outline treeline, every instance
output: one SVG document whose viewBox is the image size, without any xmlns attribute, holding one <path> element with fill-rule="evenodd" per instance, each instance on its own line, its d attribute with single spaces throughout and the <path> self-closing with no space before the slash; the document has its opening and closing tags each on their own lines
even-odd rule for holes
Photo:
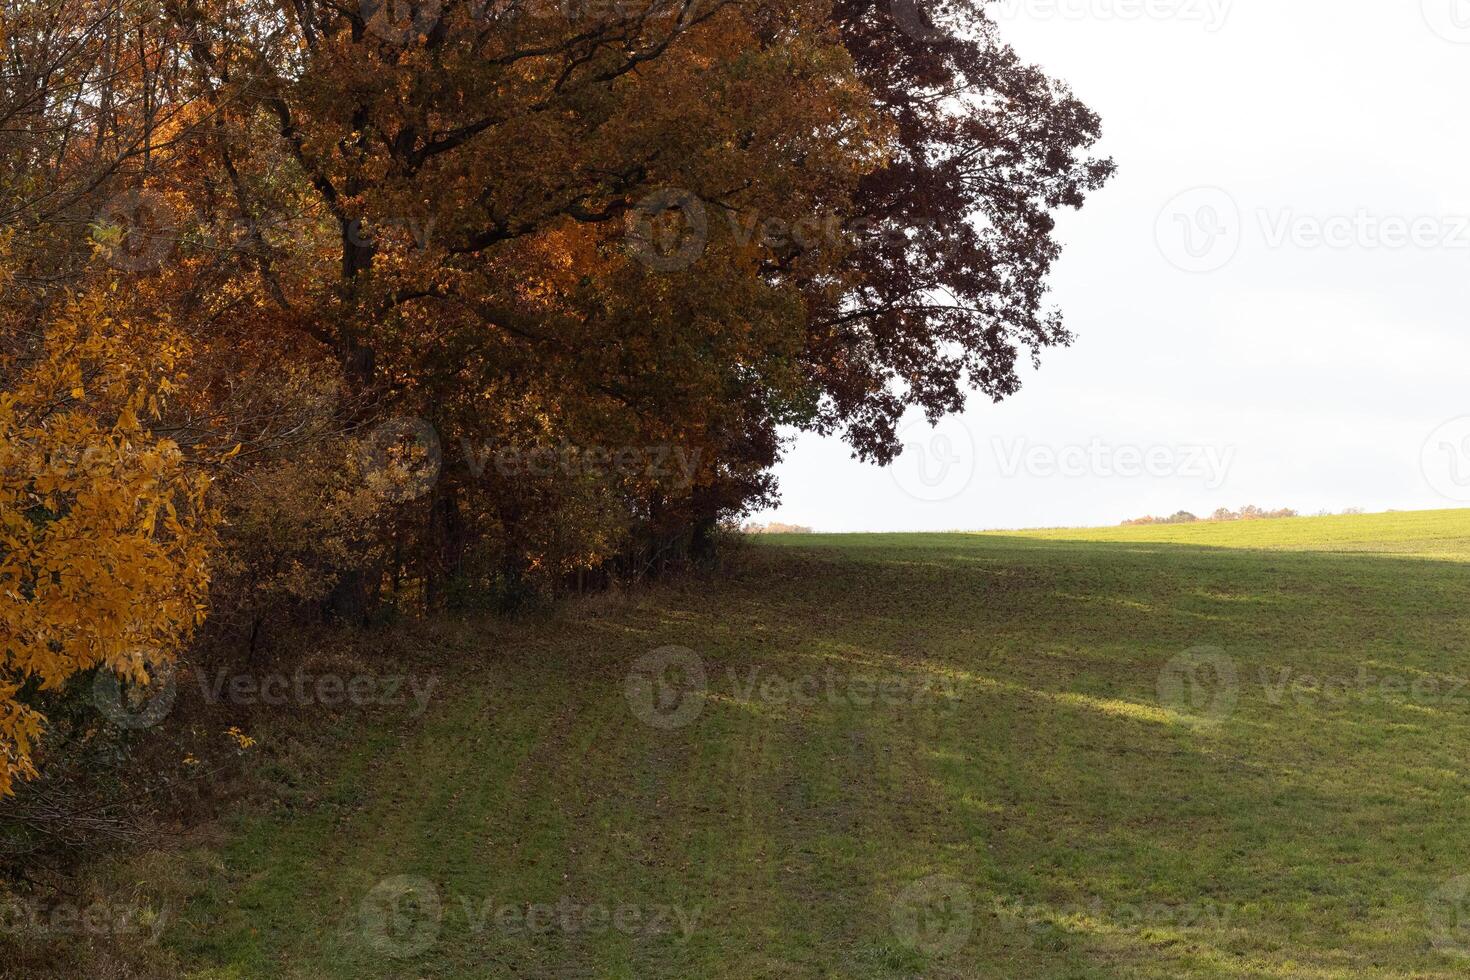
<svg viewBox="0 0 1470 980">
<path fill-rule="evenodd" d="M 1122 522 L 1124 526 L 1184 524 L 1203 521 L 1220 522 L 1266 519 L 1288 518 L 1300 516 L 1296 510 L 1288 508 L 1270 510 L 1251 505 L 1246 505 L 1237 510 L 1232 510 L 1226 507 L 1217 508 L 1208 518 L 1201 518 L 1187 511 L 1179 511 L 1168 517 L 1147 516 Z"/>
<path fill-rule="evenodd" d="M 291 0 L 12 0 L 0 15 L 0 443 L 0 797 L 33 772 L 48 697 L 100 669 L 142 683 L 204 629 L 248 655 L 294 623 L 492 603 L 657 573 L 709 555 L 720 525 L 771 503 L 783 430 L 841 433 L 862 459 L 890 461 L 905 411 L 954 412 L 972 389 L 997 400 L 1017 390 L 1016 362 L 1070 338 L 1045 296 L 1057 209 L 1077 206 L 1112 170 L 1090 154 L 1100 124 L 1062 85 L 1018 60 L 974 0 L 936 10 L 847 0 L 658 0 L 607 5 L 429 0 L 413 3 Z"/>
</svg>

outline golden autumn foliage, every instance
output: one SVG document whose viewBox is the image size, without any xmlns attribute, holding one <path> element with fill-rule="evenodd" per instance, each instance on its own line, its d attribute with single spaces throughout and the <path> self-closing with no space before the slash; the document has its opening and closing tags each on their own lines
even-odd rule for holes
<svg viewBox="0 0 1470 980">
<path fill-rule="evenodd" d="M 43 724 L 33 696 L 93 667 L 145 681 L 145 665 L 169 659 L 208 612 L 211 642 L 253 658 L 260 633 L 328 618 L 365 624 L 375 609 L 426 611 L 464 601 L 494 603 L 660 572 L 709 557 L 717 528 L 772 501 L 784 435 L 797 430 L 841 433 L 862 457 L 891 458 L 904 411 L 951 412 L 971 388 L 997 399 L 1016 389 L 1016 355 L 1067 340 L 1059 319 L 1043 307 L 1054 210 L 1079 204 L 1111 166 L 1086 157 L 1098 131 L 1091 112 L 997 41 L 979 3 L 957 2 L 964 30 L 914 29 L 890 4 L 850 0 L 639 0 L 611 5 L 537 0 L 351 0 L 282 4 L 274 0 L 19 0 L 0 19 L 0 217 L 12 245 L 0 297 L 0 636 L 0 743 L 7 759 L 0 794 L 34 770 L 32 751 Z"/>
<path fill-rule="evenodd" d="M 57 689 L 78 673 L 99 667 L 146 685 L 149 667 L 169 662 L 201 619 L 207 587 L 206 556 L 212 525 L 204 499 L 207 479 L 186 467 L 178 446 L 147 429 L 170 390 L 166 375 L 185 351 L 180 341 L 159 330 L 140 337 L 107 316 L 108 293 L 97 291 L 70 301 L 50 322 L 36 350 L 3 364 L 8 387 L 0 396 L 0 757 L 0 797 L 10 792 L 14 779 L 34 775 L 32 755 L 45 718 L 18 698 L 25 692 Z"/>
</svg>

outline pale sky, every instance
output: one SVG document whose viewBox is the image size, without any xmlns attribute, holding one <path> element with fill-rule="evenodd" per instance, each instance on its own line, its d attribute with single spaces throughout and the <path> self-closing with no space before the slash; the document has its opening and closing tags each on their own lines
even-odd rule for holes
<svg viewBox="0 0 1470 980">
<path fill-rule="evenodd" d="M 777 470 L 784 503 L 754 519 L 792 522 L 828 531 L 977 529 L 1114 524 L 1129 517 L 1245 505 L 1316 510 L 1470 507 L 1470 111 L 1470 0 L 998 0 L 994 15 L 1019 53 L 1066 81 L 1104 120 L 1103 152 L 1116 158 L 1120 172 L 1083 210 L 1060 217 L 1064 254 L 1051 283 L 1077 341 L 1070 349 L 1048 351 L 1019 394 L 997 406 L 982 400 L 934 434 L 918 418 L 905 434 L 910 448 L 891 470 L 857 463 L 840 440 L 801 436 Z"/>
</svg>

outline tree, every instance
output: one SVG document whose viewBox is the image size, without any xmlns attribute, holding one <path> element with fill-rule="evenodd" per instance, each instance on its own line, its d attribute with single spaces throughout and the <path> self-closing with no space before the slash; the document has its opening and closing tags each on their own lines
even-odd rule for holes
<svg viewBox="0 0 1470 980">
<path fill-rule="evenodd" d="M 979 5 L 953 5 L 942 24 L 917 9 L 848 0 L 683 0 L 602 8 L 437 0 L 411 5 L 180 1 L 167 7 L 191 68 L 181 94 L 208 104 L 215 131 L 191 145 L 198 237 L 232 247 L 195 250 L 179 287 L 201 349 L 234 348 L 242 309 L 265 362 L 234 373 L 264 372 L 281 354 L 330 361 L 342 387 L 342 431 L 403 417 L 425 419 L 446 455 L 438 483 L 392 524 L 390 552 L 428 578 L 428 593 L 476 561 L 501 580 L 563 573 L 612 561 L 641 565 L 704 545 L 719 518 L 770 501 L 784 426 L 843 432 L 858 455 L 885 463 L 897 452 L 896 423 L 911 405 L 935 417 L 960 408 L 970 387 L 998 400 L 1018 388 L 1018 354 L 1069 341 L 1059 315 L 1044 306 L 1056 209 L 1076 206 L 1111 173 L 1111 163 L 1089 158 L 1099 121 L 1066 90 L 1002 45 Z M 547 452 L 562 447 L 679 448 L 700 463 L 692 475 L 476 472 L 466 451 Z M 342 572 L 345 604 L 357 611 L 385 573 L 370 563 Z"/>
<path fill-rule="evenodd" d="M 202 617 L 207 586 L 206 555 L 212 522 L 203 500 L 208 480 L 186 467 L 177 445 L 149 434 L 143 420 L 167 394 L 169 362 L 183 353 L 176 339 L 143 337 L 105 314 L 106 295 L 94 293 L 69 304 L 48 326 L 41 355 L 3 360 L 7 387 L 0 399 L 0 759 L 0 797 L 9 794 L 14 780 L 33 775 L 32 752 L 45 720 L 27 701 L 36 691 L 57 689 L 75 674 L 101 667 L 139 684 L 149 683 L 149 670 L 168 664 Z M 164 377 L 147 377 L 160 368 Z"/>
<path fill-rule="evenodd" d="M 806 353 L 807 369 L 822 397 L 812 422 L 820 431 L 842 430 L 859 457 L 886 462 L 897 454 L 896 427 L 907 408 L 919 407 L 933 420 L 963 407 L 968 387 L 998 401 L 1020 389 L 1015 365 L 1023 348 L 1036 360 L 1044 348 L 1071 342 L 1059 312 L 1044 307 L 1048 274 L 1061 249 L 1053 236 L 1056 210 L 1077 207 L 1113 173 L 1113 162 L 1087 155 L 1100 134 L 1100 120 L 1063 85 L 1021 61 L 986 17 L 983 3 L 970 0 L 923 6 L 910 0 L 837 0 L 832 17 L 874 104 L 894 129 L 885 165 L 863 176 L 846 222 L 853 242 L 846 290 L 814 298 Z"/>
<path fill-rule="evenodd" d="M 0 369 L 0 797 L 35 770 L 33 751 L 46 723 L 35 698 L 82 672 L 104 668 L 142 684 L 150 667 L 170 662 L 200 619 L 207 585 L 206 556 L 213 521 L 203 499 L 207 481 L 173 442 L 151 430 L 173 387 L 173 373 L 188 352 L 187 343 L 158 316 L 135 320 L 117 315 L 116 272 L 98 260 L 94 231 L 104 239 L 110 210 L 138 218 L 137 199 L 113 197 L 176 137 L 187 102 L 165 98 L 167 52 L 143 7 L 121 2 L 22 3 L 0 16 Z M 114 236 L 104 249 L 115 262 L 142 243 Z"/>
<path fill-rule="evenodd" d="M 856 0 L 684 0 L 552 7 L 535 0 L 343 0 L 58 0 L 6 7 L 0 79 L 0 210 L 11 228 L 1 313 L 10 534 L 12 699 L 92 665 L 136 673 L 138 644 L 174 650 L 197 618 L 205 577 L 216 576 L 209 607 L 256 632 L 273 610 L 361 619 L 384 596 L 438 606 L 460 591 L 554 589 L 573 575 L 641 574 L 708 551 L 718 522 L 770 501 L 784 431 L 842 432 L 859 456 L 885 463 L 896 454 L 896 423 L 913 406 L 934 417 L 959 409 L 972 388 L 996 400 L 1017 390 L 1017 358 L 1070 339 L 1045 297 L 1057 209 L 1078 206 L 1112 171 L 1090 155 L 1099 121 L 1062 86 L 1017 59 L 970 0 L 928 13 Z M 134 579 L 68 548 L 78 534 L 144 561 L 149 574 Z M 34 620 L 54 604 L 98 619 L 69 639 Z M 207 469 L 225 534 L 204 568 L 213 522 L 201 496 Z M 7 724 L 17 758 L 37 719 L 18 710 Z M 156 619 L 121 617 L 145 598 Z M 412 461 L 433 463 L 431 479 L 415 476 Z M 34 651 L 71 650 L 55 664 Z"/>
<path fill-rule="evenodd" d="M 218 333 L 225 304 L 250 308 L 252 332 L 308 340 L 336 361 L 352 426 L 405 415 L 427 419 L 447 454 L 431 499 L 416 502 L 424 523 L 392 546 L 433 576 L 457 569 L 473 542 L 487 542 L 508 575 L 603 562 L 637 536 L 658 552 L 657 539 L 686 534 L 696 512 L 738 508 L 770 487 L 765 471 L 779 451 L 773 426 L 798 417 L 789 406 L 807 396 L 799 364 L 806 313 L 799 283 L 769 276 L 771 248 L 735 220 L 750 214 L 794 224 L 814 214 L 841 214 L 859 176 L 882 158 L 885 130 L 818 4 L 803 0 L 742 4 L 727 2 L 622 7 L 613 14 L 453 2 L 423 6 L 400 24 L 373 6 L 180 5 L 170 8 L 179 32 L 189 38 L 194 92 L 220 114 L 219 131 L 196 144 L 200 235 L 216 241 L 235 228 L 238 247 L 190 256 L 192 280 L 219 283 L 188 316 L 204 348 L 239 342 Z M 646 450 L 679 448 L 702 464 L 695 475 L 624 473 L 601 479 L 481 479 L 458 448 L 491 443 L 523 450 L 560 445 Z M 624 220 L 658 219 L 651 201 L 680 194 L 708 214 L 696 267 L 673 268 L 630 243 Z M 569 519 L 586 529 L 586 548 L 548 531 Z M 816 276 L 835 252 L 799 263 Z M 261 346 L 266 357 L 279 357 L 280 342 Z"/>
</svg>

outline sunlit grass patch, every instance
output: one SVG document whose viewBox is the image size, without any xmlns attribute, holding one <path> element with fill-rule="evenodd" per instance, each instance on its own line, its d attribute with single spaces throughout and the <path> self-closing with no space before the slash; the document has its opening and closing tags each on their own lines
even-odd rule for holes
<svg viewBox="0 0 1470 980">
<path fill-rule="evenodd" d="M 1470 941 L 1453 906 L 1470 847 L 1470 708 L 1453 697 L 1470 671 L 1470 513 L 1451 512 L 1219 526 L 1004 535 L 808 536 L 764 539 L 735 578 L 678 582 L 598 610 L 511 630 L 481 667 L 469 664 L 421 726 L 347 748 L 332 808 L 249 819 L 223 848 L 205 893 L 168 933 L 168 947 L 194 976 L 313 977 L 661 976 L 798 977 L 1460 977 Z M 364 931 L 362 905 L 381 882 L 406 875 L 431 883 L 442 907 L 431 942 L 402 956 L 382 952 Z M 625 683 L 652 649 L 686 649 L 703 674 L 633 691 Z M 515 915 L 474 928 L 463 908 L 564 905 L 576 915 L 532 932 Z M 583 927 L 599 908 L 637 910 L 644 926 Z M 647 928 L 665 909 L 683 912 L 690 930 Z"/>
</svg>

